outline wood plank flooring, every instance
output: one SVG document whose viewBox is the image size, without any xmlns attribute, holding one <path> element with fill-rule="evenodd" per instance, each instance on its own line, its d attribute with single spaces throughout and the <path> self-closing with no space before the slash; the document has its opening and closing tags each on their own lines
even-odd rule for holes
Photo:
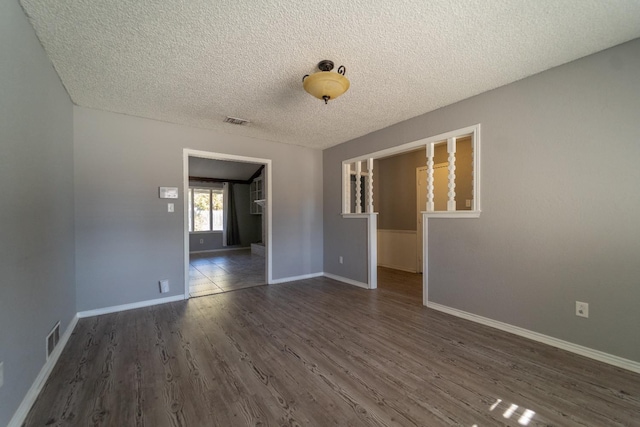
<svg viewBox="0 0 640 427">
<path fill-rule="evenodd" d="M 253 288 L 80 320 L 56 367 L 26 420 L 25 426 L 304 426 L 523 426 L 640 426 L 640 375 L 422 307 L 417 275 L 405 276 L 381 270 L 387 284 L 372 292 L 324 278 Z"/>
</svg>

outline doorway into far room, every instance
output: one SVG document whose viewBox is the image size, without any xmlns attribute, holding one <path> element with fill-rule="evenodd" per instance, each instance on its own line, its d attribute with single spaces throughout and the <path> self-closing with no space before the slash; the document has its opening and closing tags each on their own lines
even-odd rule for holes
<svg viewBox="0 0 640 427">
<path fill-rule="evenodd" d="M 186 284 L 185 297 L 196 297 L 221 293 L 268 284 L 268 255 L 267 244 L 268 226 L 266 204 L 267 198 L 266 185 L 268 164 L 262 163 L 205 157 L 190 152 L 187 160 L 185 193 L 186 235 L 188 272 L 185 279 Z"/>
<path fill-rule="evenodd" d="M 418 243 L 418 233 L 421 229 L 420 218 L 417 214 L 417 187 L 419 183 L 416 177 L 416 169 L 426 166 L 426 151 L 424 147 L 375 160 L 374 169 L 376 176 L 374 180 L 374 209 L 378 212 L 377 229 L 377 283 L 379 292 L 389 292 L 401 295 L 409 301 L 418 305 L 422 304 L 422 282 L 421 266 L 422 252 Z"/>
</svg>

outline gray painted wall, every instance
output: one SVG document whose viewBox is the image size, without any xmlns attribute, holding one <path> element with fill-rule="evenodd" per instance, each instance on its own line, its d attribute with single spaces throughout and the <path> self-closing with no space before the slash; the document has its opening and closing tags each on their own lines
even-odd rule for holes
<svg viewBox="0 0 640 427">
<path fill-rule="evenodd" d="M 250 247 L 251 243 L 256 243 L 262 240 L 262 215 L 252 215 L 250 212 L 250 185 L 236 184 L 234 185 L 236 200 L 236 208 L 238 223 L 238 227 L 240 231 L 240 246 Z"/>
<path fill-rule="evenodd" d="M 190 233 L 189 238 L 189 248 L 190 252 L 197 252 L 204 251 L 219 250 L 224 248 L 222 241 L 223 233 L 221 232 L 200 232 L 196 233 Z"/>
<path fill-rule="evenodd" d="M 234 184 L 234 191 L 236 203 L 236 210 L 241 244 L 233 247 L 250 247 L 250 243 L 258 243 L 261 239 L 261 215 L 251 215 L 249 208 L 250 198 L 249 184 Z M 190 242 L 190 251 L 201 251 L 216 250 L 230 248 L 223 246 L 222 236 L 222 232 L 202 232 L 190 234 L 189 238 Z M 192 186 L 206 187 L 201 183 L 192 183 Z M 202 238 L 203 242 L 199 243 Z"/>
<path fill-rule="evenodd" d="M 636 40 L 345 143 L 324 151 L 324 191 L 325 271 L 361 280 L 365 259 L 354 245 L 365 238 L 363 229 L 340 215 L 340 161 L 478 123 L 482 123 L 482 216 L 478 219 L 429 219 L 429 300 L 636 361 L 640 361 L 640 311 L 637 307 L 640 296 L 640 169 L 637 164 L 640 157 L 640 40 Z M 353 262 L 345 272 L 332 255 L 344 244 L 353 253 Z M 575 300 L 590 303 L 590 319 L 575 317 Z"/>
<path fill-rule="evenodd" d="M 379 160 L 374 167 L 374 184 L 377 184 L 377 197 L 374 197 L 374 207 L 378 214 L 378 229 L 399 230 L 416 230 L 417 225 L 416 176 L 416 168 L 426 165 L 426 150 L 419 150 Z"/>
<path fill-rule="evenodd" d="M 82 311 L 180 294 L 184 293 L 183 246 L 183 210 L 178 208 L 184 203 L 183 184 L 183 148 L 271 159 L 273 171 L 273 279 L 321 272 L 323 267 L 322 200 L 322 153 L 316 150 L 177 125 L 83 108 L 75 106 L 74 110 L 77 308 Z M 158 186 L 177 186 L 181 189 L 175 213 L 167 213 L 166 201 L 158 198 Z M 159 294 L 157 281 L 168 278 L 171 286 L 170 294 Z"/>
<path fill-rule="evenodd" d="M 4 362 L 4 384 L 0 391 L 0 425 L 7 425 L 45 362 L 45 337 L 57 321 L 61 321 L 61 333 L 65 330 L 75 314 L 73 208 L 73 159 L 72 104 L 17 1 L 2 1 L 0 6 L 0 201 L 0 268 L 2 279 L 0 290 L 0 361 Z"/>
</svg>

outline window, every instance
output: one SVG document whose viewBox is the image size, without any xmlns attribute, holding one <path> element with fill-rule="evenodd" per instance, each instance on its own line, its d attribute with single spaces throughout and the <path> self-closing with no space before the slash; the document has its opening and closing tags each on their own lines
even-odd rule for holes
<svg viewBox="0 0 640 427">
<path fill-rule="evenodd" d="M 189 232 L 196 232 L 219 231 L 223 231 L 223 190 L 218 188 L 202 188 L 190 187 L 188 193 L 189 215 Z"/>
</svg>

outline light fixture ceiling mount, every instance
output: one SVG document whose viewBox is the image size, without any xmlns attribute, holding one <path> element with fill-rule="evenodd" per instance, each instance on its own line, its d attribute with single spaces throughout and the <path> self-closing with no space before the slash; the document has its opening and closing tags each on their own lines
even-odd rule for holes
<svg viewBox="0 0 640 427">
<path fill-rule="evenodd" d="M 337 98 L 348 90 L 350 86 L 349 80 L 344 75 L 346 70 L 344 66 L 339 66 L 337 72 L 330 71 L 334 68 L 334 63 L 329 60 L 324 60 L 318 63 L 318 68 L 320 71 L 310 75 L 303 76 L 303 87 L 308 93 L 317 98 L 325 101 L 325 105 L 330 100 Z"/>
</svg>

